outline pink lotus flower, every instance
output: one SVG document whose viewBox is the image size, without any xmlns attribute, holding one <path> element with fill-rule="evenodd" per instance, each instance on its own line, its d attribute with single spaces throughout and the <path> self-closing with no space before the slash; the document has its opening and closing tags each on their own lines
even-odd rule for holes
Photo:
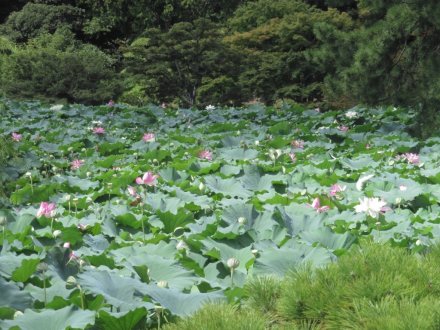
<svg viewBox="0 0 440 330">
<path fill-rule="evenodd" d="M 318 197 L 313 200 L 312 204 L 306 204 L 308 205 L 315 209 L 318 213 L 320 213 L 328 211 L 331 208 L 328 206 L 320 206 L 320 201 Z"/>
<path fill-rule="evenodd" d="M 145 184 L 149 186 L 153 186 L 156 185 L 156 180 L 159 176 L 158 175 L 154 175 L 151 171 L 148 171 L 141 177 L 136 178 L 136 183 L 139 184 Z"/>
<path fill-rule="evenodd" d="M 11 135 L 13 140 L 16 142 L 17 142 L 21 141 L 22 137 L 22 135 L 18 133 L 13 132 Z"/>
<path fill-rule="evenodd" d="M 137 189 L 131 186 L 128 186 L 127 189 L 129 193 L 129 195 L 134 196 L 132 197 L 136 197 L 139 196 L 136 190 Z"/>
<path fill-rule="evenodd" d="M 331 186 L 330 191 L 330 196 L 335 196 L 340 192 L 341 192 L 345 191 L 346 187 L 347 186 L 340 186 L 339 184 L 335 184 Z"/>
<path fill-rule="evenodd" d="M 399 188 L 400 191 L 406 191 L 407 190 L 407 186 L 403 185 L 400 185 Z"/>
<path fill-rule="evenodd" d="M 109 100 L 107 104 L 107 106 L 112 107 L 115 105 L 114 101 L 113 100 Z"/>
<path fill-rule="evenodd" d="M 143 141 L 148 142 L 154 142 L 155 140 L 155 134 L 153 133 L 145 133 L 143 136 Z"/>
<path fill-rule="evenodd" d="M 66 242 L 63 244 L 63 248 L 65 248 L 69 249 L 71 245 L 70 246 L 70 242 Z"/>
<path fill-rule="evenodd" d="M 105 129 L 102 127 L 97 127 L 93 128 L 93 133 L 97 135 L 101 135 L 105 133 Z"/>
<path fill-rule="evenodd" d="M 406 153 L 402 155 L 402 158 L 406 159 L 410 164 L 419 164 L 420 161 L 419 156 L 418 154 L 412 153 Z"/>
<path fill-rule="evenodd" d="M 55 216 L 56 212 L 56 205 L 55 203 L 41 202 L 40 207 L 37 213 L 37 218 L 44 216 L 50 218 Z"/>
<path fill-rule="evenodd" d="M 212 160 L 212 153 L 208 150 L 204 150 L 200 152 L 199 151 L 198 157 L 202 159 L 211 160 Z"/>
<path fill-rule="evenodd" d="M 291 142 L 291 146 L 295 148 L 302 149 L 304 148 L 304 141 L 302 140 L 294 140 Z"/>
<path fill-rule="evenodd" d="M 342 125 L 338 127 L 338 131 L 339 130 L 342 132 L 347 132 L 349 129 L 349 127 L 344 125 Z"/>
<path fill-rule="evenodd" d="M 82 160 L 76 159 L 71 162 L 71 168 L 72 170 L 76 170 L 80 168 L 84 163 L 84 161 Z"/>
<path fill-rule="evenodd" d="M 73 251 L 71 251 L 69 255 L 69 259 L 67 263 L 69 263 L 74 260 L 75 261 L 79 260 L 79 256 Z"/>
<path fill-rule="evenodd" d="M 289 156 L 292 162 L 295 163 L 297 159 L 295 153 L 291 152 L 290 154 L 289 152 Z"/>
</svg>

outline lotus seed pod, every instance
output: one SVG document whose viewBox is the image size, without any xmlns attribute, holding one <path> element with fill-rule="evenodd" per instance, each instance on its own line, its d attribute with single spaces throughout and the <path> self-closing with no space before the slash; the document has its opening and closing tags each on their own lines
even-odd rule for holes
<svg viewBox="0 0 440 330">
<path fill-rule="evenodd" d="M 236 269 L 240 264 L 239 260 L 233 257 L 234 258 L 229 258 L 227 261 L 227 266 L 232 270 Z"/>
<path fill-rule="evenodd" d="M 244 225 L 247 221 L 248 220 L 244 217 L 240 217 L 238 218 L 238 222 L 240 225 Z"/>
<path fill-rule="evenodd" d="M 157 285 L 158 287 L 163 288 L 167 288 L 168 286 L 168 282 L 166 280 L 162 280 L 158 282 Z"/>
<path fill-rule="evenodd" d="M 3 216 L 0 216 L 0 226 L 5 226 L 7 223 L 7 218 Z"/>
<path fill-rule="evenodd" d="M 77 285 L 77 281 L 74 276 L 69 276 L 66 281 L 66 286 L 71 289 L 72 288 L 76 287 Z"/>
<path fill-rule="evenodd" d="M 39 263 L 37 267 L 37 271 L 42 272 L 46 272 L 48 270 L 48 266 L 47 263 L 43 262 Z"/>
<path fill-rule="evenodd" d="M 62 231 L 61 233 L 61 230 L 55 230 L 54 232 L 53 230 L 53 235 L 55 238 L 61 235 Z"/>
<path fill-rule="evenodd" d="M 178 242 L 176 246 L 177 250 L 186 250 L 188 247 L 188 245 L 182 240 Z"/>
<path fill-rule="evenodd" d="M 13 316 L 14 320 L 15 319 L 25 314 L 22 313 L 24 312 L 18 311 L 16 311 Z"/>
</svg>

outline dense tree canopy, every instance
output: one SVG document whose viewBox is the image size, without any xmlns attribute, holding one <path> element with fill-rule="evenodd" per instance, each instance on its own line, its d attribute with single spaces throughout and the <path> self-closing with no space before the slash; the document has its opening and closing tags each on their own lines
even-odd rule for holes
<svg viewBox="0 0 440 330">
<path fill-rule="evenodd" d="M 39 97 L 97 104 L 108 97 L 140 105 L 150 102 L 165 102 L 183 106 L 203 106 L 209 104 L 237 104 L 256 99 L 269 103 L 282 99 L 338 107 L 360 103 L 405 105 L 419 108 L 423 119 L 433 122 L 439 97 L 438 63 L 440 16 L 440 5 L 437 1 L 317 0 L 109 0 L 13 0 L 0 3 L 0 93 L 13 97 Z M 70 50 L 42 40 L 56 40 L 65 38 Z M 75 83 L 67 83 L 68 79 L 80 79 Z"/>
</svg>

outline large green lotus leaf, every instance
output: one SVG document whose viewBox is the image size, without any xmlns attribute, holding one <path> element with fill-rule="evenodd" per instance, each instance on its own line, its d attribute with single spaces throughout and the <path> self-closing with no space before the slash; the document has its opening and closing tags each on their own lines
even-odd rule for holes
<svg viewBox="0 0 440 330">
<path fill-rule="evenodd" d="M 220 170 L 220 173 L 226 176 L 236 175 L 239 174 L 242 169 L 242 167 L 237 165 L 234 165 L 226 164 L 222 166 Z"/>
<path fill-rule="evenodd" d="M 440 169 L 439 167 L 436 167 L 432 168 L 420 169 L 420 174 L 425 177 L 429 179 L 432 183 L 439 184 L 440 184 Z"/>
<path fill-rule="evenodd" d="M 226 148 L 231 147 L 239 147 L 243 138 L 239 136 L 225 136 L 225 137 L 221 139 L 220 143 L 222 147 Z"/>
<path fill-rule="evenodd" d="M 170 212 L 165 212 L 157 211 L 155 216 L 150 217 L 149 222 L 156 225 L 157 219 L 159 222 L 159 227 L 162 228 L 163 232 L 168 233 L 172 233 L 178 228 L 185 228 L 186 226 L 194 221 L 192 213 L 191 213 L 182 209 L 174 214 Z"/>
<path fill-rule="evenodd" d="M 209 302 L 223 301 L 225 298 L 223 292 L 219 291 L 206 293 L 183 293 L 171 288 L 161 288 L 151 285 L 150 284 L 144 292 L 163 307 L 169 310 L 172 314 L 183 317 L 188 316 L 195 312 L 205 304 Z"/>
<path fill-rule="evenodd" d="M 203 209 L 208 207 L 211 205 L 212 199 L 209 197 L 205 195 L 196 195 L 192 193 L 183 190 L 179 188 L 174 188 L 174 192 L 177 198 L 185 202 L 186 204 L 184 205 L 190 204 L 194 204 Z"/>
<path fill-rule="evenodd" d="M 258 157 L 258 151 L 254 149 L 233 148 L 229 149 L 218 149 L 217 151 L 220 157 L 224 159 L 229 161 L 234 160 L 250 160 L 254 159 Z"/>
<path fill-rule="evenodd" d="M 202 241 L 203 246 L 202 250 L 204 254 L 212 257 L 223 262 L 226 265 L 228 259 L 232 258 L 236 258 L 240 263 L 236 270 L 246 273 L 247 271 L 247 263 L 252 260 L 254 256 L 251 251 L 251 247 L 250 246 L 242 248 L 235 248 L 227 244 L 214 241 L 214 240 L 208 237 Z"/>
<path fill-rule="evenodd" d="M 10 222 L 8 221 L 7 229 L 11 231 L 14 234 L 26 233 L 29 229 L 33 220 L 35 219 L 35 214 L 24 213 L 15 217 L 14 221 Z"/>
<path fill-rule="evenodd" d="M 13 320 L 0 321 L 0 327 L 3 329 L 8 329 L 17 326 L 22 330 L 57 330 L 70 328 L 77 329 L 83 329 L 90 325 L 93 325 L 95 321 L 95 313 L 88 310 L 79 310 L 71 306 L 69 306 L 64 308 L 56 310 L 51 310 L 47 309 L 40 312 L 36 312 L 29 309 L 25 311 L 23 315 Z"/>
<path fill-rule="evenodd" d="M 109 251 L 109 252 L 114 258 L 116 262 L 120 262 L 128 259 L 126 258 L 133 257 L 139 255 L 141 256 L 146 254 L 153 255 L 161 256 L 167 258 L 173 258 L 173 257 L 177 250 L 174 242 L 167 243 L 162 240 L 157 244 L 153 244 L 137 245 L 135 244 L 117 249 Z"/>
<path fill-rule="evenodd" d="M 169 286 L 181 290 L 190 287 L 199 281 L 192 271 L 189 271 L 182 267 L 177 261 L 173 260 L 174 256 L 174 253 L 166 257 L 158 255 L 151 254 L 144 249 L 141 252 L 134 248 L 132 255 L 121 257 L 125 255 L 129 249 L 126 249 L 122 251 L 114 251 L 110 252 L 118 257 L 114 258 L 120 263 L 135 270 L 135 267 L 144 266 L 148 267 L 149 273 L 149 277 L 156 282 L 163 281 L 167 281 Z"/>
<path fill-rule="evenodd" d="M 176 197 L 171 197 L 168 195 L 158 192 L 159 193 L 151 194 L 147 195 L 145 202 L 155 210 L 163 212 L 169 212 L 177 215 L 179 209 L 185 206 L 185 202 L 180 199 Z"/>
<path fill-rule="evenodd" d="M 69 258 L 70 250 L 58 247 L 55 247 L 48 251 L 46 261 L 49 267 L 47 273 L 49 277 L 57 278 L 65 282 L 69 276 L 74 276 L 78 273 L 79 269 L 75 262 L 69 262 L 70 256 Z"/>
<path fill-rule="evenodd" d="M 357 157 L 349 159 L 347 158 L 340 158 L 339 161 L 341 165 L 351 170 L 360 170 L 368 168 L 375 168 L 379 166 L 379 163 L 375 161 L 368 155 L 361 155 Z"/>
<path fill-rule="evenodd" d="M 112 271 L 107 269 L 101 269 L 102 266 L 96 269 L 89 269 L 78 275 L 78 282 L 84 290 L 95 295 L 102 295 L 109 304 L 121 308 L 121 311 L 125 311 L 134 308 L 143 306 L 142 302 L 134 297 L 135 292 L 141 292 L 145 291 L 145 284 L 138 279 L 120 275 L 116 271 Z"/>
<path fill-rule="evenodd" d="M 88 234 L 87 234 L 83 236 L 83 241 L 86 245 L 87 247 L 84 246 L 78 249 L 77 252 L 82 255 L 84 254 L 89 255 L 97 255 L 101 254 L 108 248 L 110 244 L 104 235 L 100 234 L 95 236 Z"/>
<path fill-rule="evenodd" d="M 5 252 L 0 253 L 0 275 L 7 278 L 16 278 L 25 281 L 29 278 L 29 271 L 35 271 L 34 263 L 38 263 L 39 259 L 35 257 L 27 256 L 23 254 L 17 255 L 15 253 Z M 16 269 L 18 272 L 16 273 Z"/>
<path fill-rule="evenodd" d="M 66 289 L 66 283 L 58 280 L 54 280 L 52 285 L 46 288 L 46 289 L 38 287 L 32 284 L 28 284 L 24 289 L 24 292 L 27 292 L 36 300 L 43 302 L 46 300 L 49 304 L 55 297 L 61 297 L 67 300 L 73 289 Z"/>
<path fill-rule="evenodd" d="M 174 168 L 172 167 L 168 167 L 164 169 L 158 172 L 158 173 L 161 178 L 167 182 L 172 183 L 179 183 L 187 179 L 188 178 L 188 174 L 183 171 L 178 171 Z"/>
<path fill-rule="evenodd" d="M 286 177 L 282 175 L 264 175 L 260 169 L 256 166 L 248 166 L 244 168 L 244 175 L 239 178 L 245 188 L 254 191 L 270 190 L 274 188 L 272 188 L 272 182 L 276 181 L 279 182 L 285 182 Z"/>
<path fill-rule="evenodd" d="M 275 214 L 275 218 L 282 224 L 287 228 L 287 232 L 292 236 L 301 235 L 302 232 L 316 230 L 322 228 L 324 225 L 324 221 L 322 217 L 322 214 L 318 214 L 315 210 L 310 207 L 294 203 L 287 206 L 278 206 Z"/>
<path fill-rule="evenodd" d="M 253 205 L 240 203 L 235 203 L 225 208 L 222 213 L 221 218 L 224 221 L 228 223 L 228 225 L 232 225 L 237 224 L 239 219 L 244 217 L 244 222 L 243 226 L 248 229 L 252 227 L 254 223 L 256 218 L 259 216 L 259 212 L 255 208 Z"/>
<path fill-rule="evenodd" d="M 26 259 L 22 260 L 21 265 L 13 271 L 11 278 L 16 282 L 25 282 L 33 275 L 36 270 L 39 263 L 40 263 L 40 259 L 36 258 L 34 259 Z"/>
<path fill-rule="evenodd" d="M 69 176 L 59 176 L 61 177 L 56 177 L 55 180 L 59 183 L 67 183 L 68 186 L 72 188 L 78 188 L 79 191 L 87 191 L 92 188 L 96 188 L 99 186 L 99 182 L 93 181 L 86 179 L 82 179 L 77 177 Z"/>
<path fill-rule="evenodd" d="M 255 260 L 253 268 L 253 275 L 274 275 L 282 277 L 290 270 L 294 269 L 305 263 L 311 263 L 314 267 L 323 266 L 335 259 L 334 255 L 325 248 L 317 247 L 313 247 L 296 243 L 295 246 L 290 246 L 286 245 L 279 249 L 275 247 L 270 248 L 266 246 L 263 250 L 258 249 L 260 252 L 260 256 Z"/>
<path fill-rule="evenodd" d="M 144 308 L 138 308 L 130 311 L 124 312 L 110 312 L 103 310 L 99 311 L 99 317 L 97 321 L 101 324 L 103 329 L 110 330 L 130 330 L 135 329 L 141 320 L 145 318 L 147 314 L 147 310 Z"/>
<path fill-rule="evenodd" d="M 0 299 L 0 307 L 7 307 L 12 308 L 23 311 L 25 309 L 31 307 L 32 303 L 32 298 L 30 294 L 21 290 L 15 283 L 11 282 L 7 282 L 4 278 L 0 277 L 0 292 L 1 290 Z"/>
<path fill-rule="evenodd" d="M 12 203 L 16 204 L 29 203 L 38 203 L 44 201 L 48 201 L 55 192 L 59 187 L 59 185 L 54 183 L 52 184 L 39 185 L 35 185 L 31 187 L 30 183 L 24 187 L 12 193 L 10 198 Z"/>
<path fill-rule="evenodd" d="M 253 194 L 249 190 L 245 189 L 241 183 L 237 179 L 231 178 L 225 179 L 221 179 L 220 177 L 213 175 L 205 176 L 205 182 L 207 188 L 215 193 L 219 193 L 228 196 L 246 198 Z"/>
<path fill-rule="evenodd" d="M 343 234 L 334 233 L 331 229 L 327 227 L 323 227 L 312 231 L 306 231 L 301 233 L 301 239 L 307 242 L 312 244 L 317 242 L 324 247 L 331 250 L 347 249 L 353 244 L 356 239 L 357 238 L 347 232 Z"/>
</svg>

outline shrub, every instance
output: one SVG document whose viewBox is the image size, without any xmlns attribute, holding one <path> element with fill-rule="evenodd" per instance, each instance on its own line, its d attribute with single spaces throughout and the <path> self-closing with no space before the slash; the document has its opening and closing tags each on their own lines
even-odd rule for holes
<svg viewBox="0 0 440 330">
<path fill-rule="evenodd" d="M 113 68 L 113 62 L 111 58 L 94 46 L 76 41 L 72 33 L 66 29 L 59 29 L 53 34 L 44 34 L 22 46 L 18 46 L 12 53 L 0 55 L 1 59 L 0 63 L 1 67 L 0 85 L 2 90 L 8 97 L 21 98 L 40 98 L 50 100 L 57 100 L 61 99 L 71 102 L 90 104 L 98 104 L 116 96 L 119 92 L 120 86 Z"/>
</svg>

